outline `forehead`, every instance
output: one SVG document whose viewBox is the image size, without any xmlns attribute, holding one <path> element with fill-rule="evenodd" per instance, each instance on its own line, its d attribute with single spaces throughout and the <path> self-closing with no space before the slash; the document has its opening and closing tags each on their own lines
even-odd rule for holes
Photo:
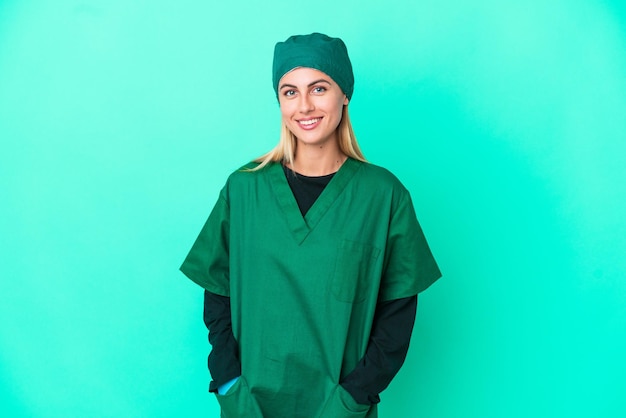
<svg viewBox="0 0 626 418">
<path fill-rule="evenodd" d="M 325 80 L 333 84 L 335 83 L 330 76 L 323 72 L 316 69 L 311 68 L 307 67 L 298 67 L 288 72 L 280 79 L 279 86 L 282 86 L 283 84 L 300 85 L 307 85 L 313 82 L 320 80 Z"/>
</svg>

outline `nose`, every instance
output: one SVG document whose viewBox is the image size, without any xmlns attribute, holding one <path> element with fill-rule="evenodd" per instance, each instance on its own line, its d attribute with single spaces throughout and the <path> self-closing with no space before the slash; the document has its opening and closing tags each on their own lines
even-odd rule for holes
<svg viewBox="0 0 626 418">
<path fill-rule="evenodd" d="M 306 95 L 301 95 L 300 98 L 299 109 L 301 113 L 308 113 L 314 110 L 315 107 L 312 98 L 308 95 L 304 94 Z"/>
</svg>

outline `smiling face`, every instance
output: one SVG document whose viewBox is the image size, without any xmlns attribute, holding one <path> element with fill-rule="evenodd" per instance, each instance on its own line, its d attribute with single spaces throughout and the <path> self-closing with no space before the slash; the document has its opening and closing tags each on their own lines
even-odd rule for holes
<svg viewBox="0 0 626 418">
<path fill-rule="evenodd" d="M 348 104 L 348 99 L 339 86 L 327 75 L 321 71 L 310 68 L 301 67 L 293 70 L 284 75 L 280 81 L 278 93 L 281 113 L 283 122 L 298 140 L 298 144 L 305 145 L 314 145 L 322 147 L 332 142 L 336 146 L 337 140 L 337 127 L 342 119 L 343 106 Z"/>
</svg>

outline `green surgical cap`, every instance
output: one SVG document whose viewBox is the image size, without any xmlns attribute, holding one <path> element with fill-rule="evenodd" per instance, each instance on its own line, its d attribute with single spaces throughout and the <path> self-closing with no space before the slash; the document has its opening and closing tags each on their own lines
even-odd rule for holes
<svg viewBox="0 0 626 418">
<path fill-rule="evenodd" d="M 278 87 L 280 79 L 287 73 L 296 68 L 303 67 L 316 69 L 325 73 L 335 81 L 350 100 L 352 96 L 354 87 L 354 77 L 346 46 L 342 40 L 318 33 L 314 33 L 307 35 L 297 35 L 289 37 L 285 42 L 278 42 L 275 46 L 273 64 L 273 83 L 275 91 L 278 97 Z"/>
</svg>

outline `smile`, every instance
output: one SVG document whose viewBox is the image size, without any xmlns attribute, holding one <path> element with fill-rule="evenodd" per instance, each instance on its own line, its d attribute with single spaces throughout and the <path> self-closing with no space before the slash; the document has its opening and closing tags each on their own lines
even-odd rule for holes
<svg viewBox="0 0 626 418">
<path fill-rule="evenodd" d="M 321 118 L 316 118 L 305 120 L 298 120 L 298 123 L 303 126 L 306 127 L 310 127 L 318 123 L 323 118 L 319 117 Z"/>
</svg>

